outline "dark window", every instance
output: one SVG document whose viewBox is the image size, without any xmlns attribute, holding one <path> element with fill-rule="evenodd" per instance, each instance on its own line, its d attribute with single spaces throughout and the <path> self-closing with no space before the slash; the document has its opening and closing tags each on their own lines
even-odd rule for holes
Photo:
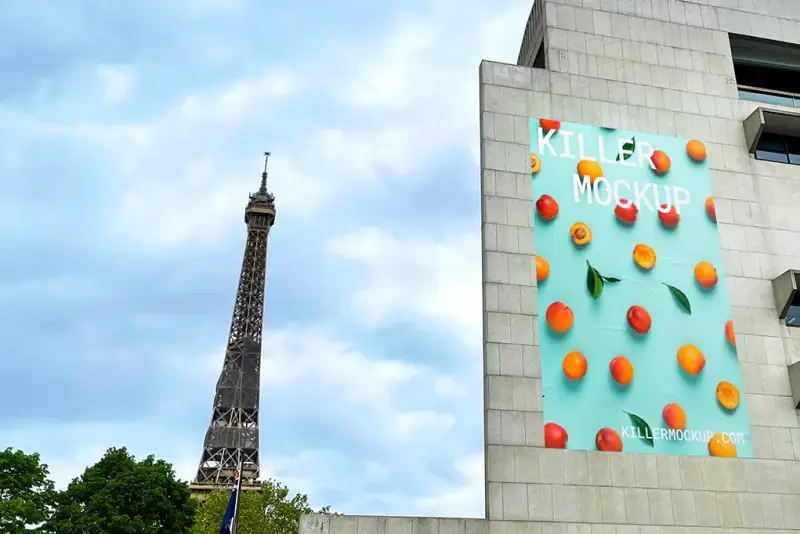
<svg viewBox="0 0 800 534">
<path fill-rule="evenodd" d="M 761 136 L 757 145 L 755 155 L 756 159 L 781 163 L 789 163 L 788 151 L 785 137 L 766 133 Z"/>
<path fill-rule="evenodd" d="M 546 68 L 545 55 L 545 51 L 544 42 L 540 46 L 533 64 L 533 68 L 547 69 Z"/>
<path fill-rule="evenodd" d="M 734 70 L 741 99 L 794 107 L 800 107 L 800 46 L 782 42 L 730 34 L 730 41 Z"/>
<path fill-rule="evenodd" d="M 764 133 L 760 138 L 756 147 L 755 155 L 755 159 L 780 163 L 787 163 L 795 165 L 800 165 L 800 138 L 769 133 Z"/>
</svg>

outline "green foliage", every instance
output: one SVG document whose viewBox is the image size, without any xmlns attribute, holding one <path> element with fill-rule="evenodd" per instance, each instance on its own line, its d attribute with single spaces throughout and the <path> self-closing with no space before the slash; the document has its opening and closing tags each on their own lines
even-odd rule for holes
<svg viewBox="0 0 800 534">
<path fill-rule="evenodd" d="M 66 490 L 58 495 L 55 511 L 47 525 L 47 530 L 55 534 L 185 534 L 189 532 L 195 516 L 197 505 L 186 484 L 176 479 L 171 465 L 152 456 L 137 462 L 125 448 L 108 450 L 99 462 L 87 468 L 80 477 L 72 481 Z"/>
<path fill-rule="evenodd" d="M 289 499 L 289 490 L 279 482 L 270 479 L 263 482 L 260 490 L 244 491 L 241 496 L 237 530 L 237 534 L 297 534 L 299 530 L 299 521 L 302 514 L 330 514 L 329 506 L 315 512 L 309 505 L 307 496 L 301 493 Z M 230 495 L 229 491 L 220 490 L 211 493 L 198 513 L 191 534 L 218 534 L 220 526 Z"/>
<path fill-rule="evenodd" d="M 41 463 L 39 454 L 26 454 L 22 451 L 8 448 L 0 453 L 0 532 L 7 534 L 18 534 L 32 531 L 25 528 L 43 523 L 47 518 L 51 508 L 55 494 L 53 482 L 48 478 L 49 474 L 47 465 Z"/>
</svg>

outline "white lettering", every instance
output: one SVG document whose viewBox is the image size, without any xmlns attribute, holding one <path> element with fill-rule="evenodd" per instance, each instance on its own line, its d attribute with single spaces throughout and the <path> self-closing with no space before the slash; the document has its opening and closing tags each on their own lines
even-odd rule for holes
<svg viewBox="0 0 800 534">
<path fill-rule="evenodd" d="M 606 152 L 605 141 L 602 137 L 598 139 L 598 150 L 600 157 L 601 163 L 606 163 L 615 164 L 617 159 L 613 159 L 615 158 L 610 159 L 606 157 Z"/>
<path fill-rule="evenodd" d="M 614 196 L 616 204 L 623 208 L 629 207 L 632 203 L 631 201 L 626 199 L 622 198 L 619 191 L 621 187 L 626 187 L 630 194 L 631 188 L 629 183 L 625 181 L 621 180 L 614 181 Z"/>
<path fill-rule="evenodd" d="M 650 211 L 654 211 L 654 209 L 645 195 L 650 188 L 652 184 L 645 184 L 641 190 L 638 183 L 634 183 L 634 203 L 637 207 L 637 208 L 641 209 L 644 204 Z"/>
<path fill-rule="evenodd" d="M 589 160 L 596 161 L 596 157 L 589 155 L 585 153 L 584 141 L 584 137 L 582 133 L 579 133 L 577 137 L 578 143 L 578 152 L 580 160 Z"/>
<path fill-rule="evenodd" d="M 682 207 L 691 203 L 691 194 L 686 188 L 666 186 L 661 183 L 642 183 L 631 181 L 610 179 L 606 176 L 595 179 L 593 184 L 588 176 L 581 177 L 574 173 L 573 184 L 575 202 L 597 203 L 603 206 L 609 205 L 612 199 L 618 205 L 625 209 L 634 204 L 639 210 L 646 209 L 652 212 L 668 213 L 673 207 L 679 215 Z M 611 157 L 607 138 L 597 137 L 597 152 L 590 144 L 591 136 L 562 129 L 556 135 L 556 130 L 545 130 L 539 126 L 538 131 L 538 154 L 561 158 L 597 161 L 607 164 L 656 169 L 651 159 L 654 149 L 649 143 L 635 140 L 635 146 L 631 150 L 632 138 L 618 137 L 616 141 L 616 153 Z"/>
<path fill-rule="evenodd" d="M 553 156 L 557 156 L 556 150 L 554 148 L 551 143 L 552 138 L 556 131 L 557 130 L 548 130 L 545 135 L 542 128 L 538 128 L 538 146 L 539 148 L 538 152 L 540 156 L 544 154 L 545 147 L 548 148 Z"/>
<path fill-rule="evenodd" d="M 587 175 L 582 178 L 576 173 L 573 176 L 573 181 L 574 199 L 576 203 L 580 201 L 580 194 L 586 192 L 586 197 L 589 204 L 593 203 L 592 202 L 592 198 L 591 191 L 592 187 L 590 179 Z"/>
<path fill-rule="evenodd" d="M 680 214 L 680 210 L 682 205 L 688 205 L 690 201 L 690 195 L 689 191 L 681 187 L 673 187 L 674 199 L 674 203 L 677 213 Z"/>
<path fill-rule="evenodd" d="M 709 430 L 695 429 L 691 430 L 687 429 L 675 429 L 659 427 L 655 427 L 649 430 L 640 428 L 633 426 L 620 426 L 621 437 L 628 439 L 646 439 L 676 441 L 683 441 L 707 443 L 716 433 Z M 745 442 L 745 435 L 740 432 L 721 432 L 721 440 L 726 443 L 741 444 Z"/>
<path fill-rule="evenodd" d="M 654 150 L 651 145 L 646 142 L 637 142 L 638 146 L 635 148 L 638 152 L 639 156 L 639 166 L 643 168 L 649 167 L 653 170 L 655 170 L 655 166 L 651 160 Z"/>
<path fill-rule="evenodd" d="M 668 186 L 663 186 L 666 193 L 666 204 L 661 204 L 657 187 L 653 187 L 655 204 L 659 212 L 664 213 L 670 212 L 672 207 L 672 203 L 670 195 L 670 191 Z"/>
<path fill-rule="evenodd" d="M 574 132 L 566 131 L 560 131 L 559 138 L 563 140 L 563 151 L 560 155 L 560 157 L 571 159 L 575 159 L 575 155 L 571 153 L 570 146 L 570 140 L 574 134 Z"/>
<path fill-rule="evenodd" d="M 612 189 L 604 177 L 598 177 L 593 185 L 594 192 L 594 196 L 597 203 L 603 206 L 607 206 L 611 203 L 612 197 Z M 607 194 L 605 199 L 601 199 L 600 194 L 600 186 L 605 184 L 605 189 Z"/>
</svg>

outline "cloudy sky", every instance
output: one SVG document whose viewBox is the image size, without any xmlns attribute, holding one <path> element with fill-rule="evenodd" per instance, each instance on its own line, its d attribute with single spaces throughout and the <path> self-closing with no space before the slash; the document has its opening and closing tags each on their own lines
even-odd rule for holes
<svg viewBox="0 0 800 534">
<path fill-rule="evenodd" d="M 270 188 L 277 197 L 278 219 L 271 235 L 262 385 L 262 471 L 309 495 L 314 506 L 332 505 L 339 512 L 373 514 L 482 516 L 483 499 L 477 68 L 482 57 L 514 63 L 531 0 L 306 1 L 295 4 L 265 0 L 148 0 L 125 2 L 28 0 L 3 9 L 0 18 L 0 270 L 0 404 L 0 445 L 40 452 L 61 487 L 114 445 L 170 460 L 183 480 L 194 476 L 222 358 L 245 236 L 242 216 L 248 192 L 258 188 L 262 151 L 271 150 Z"/>
</svg>

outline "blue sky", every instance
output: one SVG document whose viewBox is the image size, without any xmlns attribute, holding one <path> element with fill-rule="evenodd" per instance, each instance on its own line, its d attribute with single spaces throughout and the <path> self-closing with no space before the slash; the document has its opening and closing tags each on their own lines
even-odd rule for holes
<svg viewBox="0 0 800 534">
<path fill-rule="evenodd" d="M 305 2 L 296 7 L 256 0 L 187 0 L 120 2 L 31 0 L 5 9 L 0 24 L 0 239 L 5 248 L 0 260 L 0 378 L 0 445 L 40 452 L 61 486 L 115 445 L 171 460 L 183 479 L 193 478 L 221 364 L 245 234 L 242 216 L 248 193 L 258 187 L 262 151 L 271 150 L 270 188 L 277 197 L 278 217 L 270 239 L 262 387 L 262 471 L 311 496 L 312 503 L 347 513 L 482 516 L 483 498 L 479 197 L 478 192 L 478 62 L 484 58 L 514 63 L 531 0 L 448 0 Z"/>
</svg>

